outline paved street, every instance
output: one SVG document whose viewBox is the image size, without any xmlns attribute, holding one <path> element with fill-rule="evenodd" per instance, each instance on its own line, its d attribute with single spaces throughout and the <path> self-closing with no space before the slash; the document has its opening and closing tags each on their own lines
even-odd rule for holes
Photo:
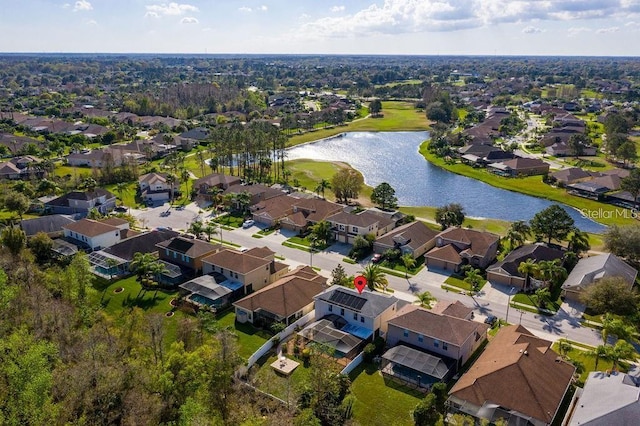
<svg viewBox="0 0 640 426">
<path fill-rule="evenodd" d="M 440 287 L 447 277 L 444 273 L 424 269 L 408 279 L 387 275 L 389 285 L 397 298 L 413 302 L 419 292 L 428 291 L 439 300 L 458 300 L 475 309 L 475 318 L 480 321 L 490 314 L 503 319 L 508 318 L 509 323 L 520 323 L 542 338 L 553 340 L 564 338 L 596 346 L 602 342 L 599 331 L 586 327 L 582 327 L 571 309 L 561 309 L 553 318 L 508 307 L 508 288 L 486 284 L 481 292 L 474 297 L 444 290 Z M 321 268 L 321 274 L 328 277 L 335 266 L 341 263 L 348 275 L 356 275 L 368 264 L 368 258 L 356 265 L 342 261 L 347 256 L 350 246 L 343 244 L 334 244 L 328 250 L 311 254 L 301 250 L 283 246 L 282 242 L 296 234 L 286 231 L 276 232 L 258 239 L 252 236 L 261 229 L 255 225 L 248 229 L 239 228 L 232 231 L 222 231 L 224 240 L 246 247 L 266 246 L 278 255 L 285 258 L 284 262 L 294 267 L 303 264 Z M 164 206 L 131 212 L 139 221 L 144 220 L 146 227 L 170 227 L 176 230 L 184 230 L 198 217 L 209 219 L 208 212 L 202 212 L 196 204 L 190 204 L 183 209 L 171 208 L 166 203 Z M 161 215 L 165 210 L 171 213 Z"/>
</svg>

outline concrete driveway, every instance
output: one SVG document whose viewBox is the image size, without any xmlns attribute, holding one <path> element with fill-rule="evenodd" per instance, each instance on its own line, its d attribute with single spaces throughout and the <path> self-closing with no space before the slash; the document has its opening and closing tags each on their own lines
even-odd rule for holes
<svg viewBox="0 0 640 426">
<path fill-rule="evenodd" d="M 131 213 L 137 220 L 139 225 L 143 228 L 152 228 L 163 227 L 170 228 L 174 230 L 181 230 L 186 231 L 192 222 L 196 220 L 200 215 L 200 208 L 194 203 L 190 204 L 184 207 L 178 206 L 171 207 L 167 202 L 163 205 L 139 210 L 132 210 Z"/>
</svg>

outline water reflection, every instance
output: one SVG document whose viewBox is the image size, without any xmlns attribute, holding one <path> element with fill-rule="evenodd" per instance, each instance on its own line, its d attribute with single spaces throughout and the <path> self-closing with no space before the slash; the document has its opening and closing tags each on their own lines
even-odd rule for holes
<svg viewBox="0 0 640 426">
<path fill-rule="evenodd" d="M 418 152 L 418 147 L 428 136 L 428 132 L 353 132 L 336 137 L 292 148 L 288 152 L 288 159 L 305 158 L 330 161 L 343 161 L 362 172 L 366 183 L 371 186 L 375 186 L 382 182 L 387 182 L 395 189 L 400 205 L 413 206 L 437 206 L 453 202 L 462 203 L 468 216 L 494 218 L 512 221 L 531 219 L 535 213 L 551 205 L 550 201 L 497 188 L 476 180 L 455 174 L 439 168 L 426 161 Z M 602 232 L 606 227 L 584 217 L 575 209 L 565 206 L 579 228 L 591 232 Z"/>
</svg>

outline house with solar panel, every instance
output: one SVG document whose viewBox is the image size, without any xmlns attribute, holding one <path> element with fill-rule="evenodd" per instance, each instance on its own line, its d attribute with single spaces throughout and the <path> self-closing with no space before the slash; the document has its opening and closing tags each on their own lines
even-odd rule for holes
<svg viewBox="0 0 640 426">
<path fill-rule="evenodd" d="M 354 289 L 335 285 L 315 296 L 315 313 L 316 321 L 306 326 L 299 334 L 308 343 L 314 343 L 333 351 L 334 357 L 353 359 L 369 341 L 379 336 L 384 338 L 387 333 L 387 323 L 395 314 L 401 302 L 395 297 L 376 292 L 372 292 L 366 289 L 360 294 Z"/>
</svg>

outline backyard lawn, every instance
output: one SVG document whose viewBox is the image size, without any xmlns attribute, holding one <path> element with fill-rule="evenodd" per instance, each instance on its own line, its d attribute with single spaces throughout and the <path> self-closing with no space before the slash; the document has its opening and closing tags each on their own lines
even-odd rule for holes
<svg viewBox="0 0 640 426">
<path fill-rule="evenodd" d="M 269 365 L 278 359 L 275 354 L 270 354 L 270 356 L 261 358 L 257 363 L 260 367 L 259 371 L 255 374 L 256 386 L 261 390 L 267 392 L 279 398 L 289 402 L 292 406 L 296 404 L 302 390 L 309 382 L 310 367 L 304 365 L 303 361 L 289 355 L 287 357 L 301 363 L 289 377 L 279 374 Z"/>
<path fill-rule="evenodd" d="M 273 336 L 266 331 L 258 329 L 249 324 L 241 324 L 235 322 L 235 314 L 232 309 L 218 317 L 218 324 L 223 327 L 229 327 L 234 331 L 238 338 L 239 355 L 246 360 L 269 339 Z"/>
<path fill-rule="evenodd" d="M 401 386 L 389 380 L 386 384 L 385 380 L 373 364 L 361 364 L 349 376 L 352 381 L 351 392 L 357 398 L 353 408 L 354 419 L 363 425 L 378 425 L 382 426 L 395 425 L 413 425 L 412 411 L 420 400 L 424 397 L 422 393 Z"/>
</svg>

